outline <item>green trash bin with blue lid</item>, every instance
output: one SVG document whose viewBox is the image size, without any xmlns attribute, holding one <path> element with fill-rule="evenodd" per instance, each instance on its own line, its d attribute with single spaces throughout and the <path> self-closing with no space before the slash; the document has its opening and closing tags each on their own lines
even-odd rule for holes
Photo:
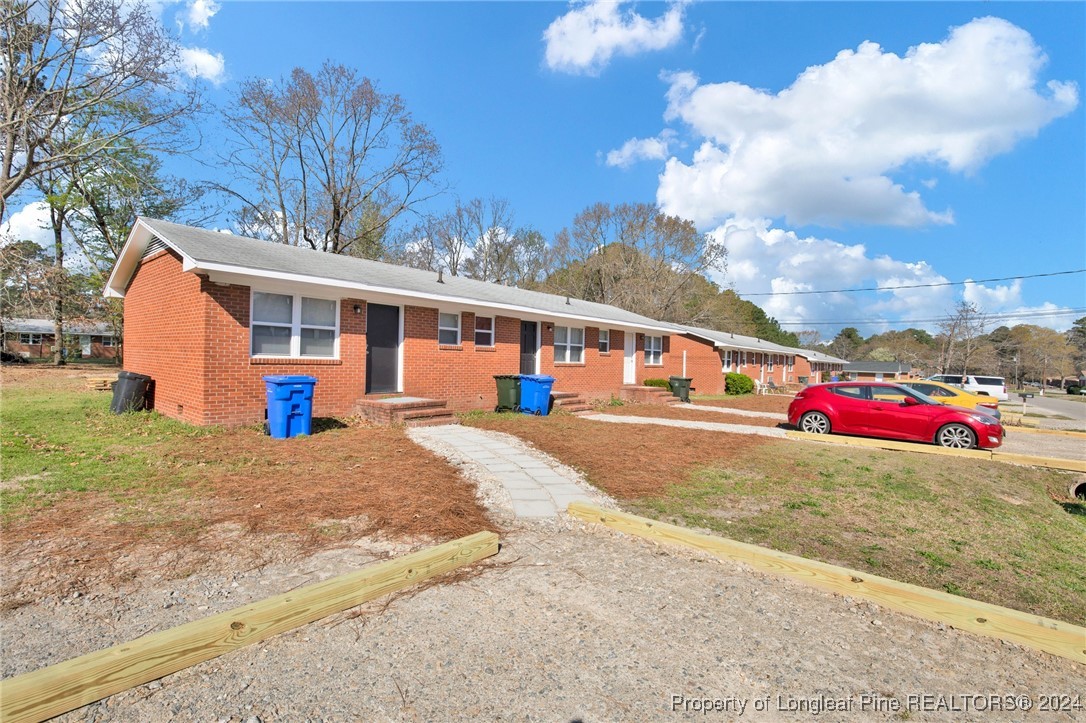
<svg viewBox="0 0 1086 723">
<path fill-rule="evenodd" d="M 537 416 L 544 416 L 548 414 L 550 407 L 550 394 L 555 378 L 548 375 L 533 374 L 531 375 L 521 375 L 521 388 L 520 411 L 525 414 L 531 414 Z"/>
<path fill-rule="evenodd" d="M 311 376 L 301 375 L 270 375 L 262 377 L 266 385 L 267 411 L 267 426 L 270 436 L 281 439 L 310 434 L 312 425 L 312 404 L 314 389 L 317 379 Z"/>
</svg>

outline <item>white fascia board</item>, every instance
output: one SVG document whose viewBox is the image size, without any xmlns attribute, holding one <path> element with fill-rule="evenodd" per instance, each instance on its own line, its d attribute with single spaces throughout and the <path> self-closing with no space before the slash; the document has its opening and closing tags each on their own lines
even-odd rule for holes
<svg viewBox="0 0 1086 723">
<path fill-rule="evenodd" d="M 181 256 L 184 270 L 190 270 L 194 265 L 193 260 L 181 251 L 171 242 L 167 239 L 159 236 L 141 219 L 137 220 L 120 253 L 103 290 L 103 295 L 109 298 L 124 298 L 125 288 L 143 259 L 143 255 L 151 239 L 157 237 L 168 247 Z"/>
<path fill-rule="evenodd" d="M 329 288 L 343 291 L 362 292 L 366 297 L 380 304 L 382 299 L 397 304 L 409 303 L 413 300 L 431 301 L 430 306 L 445 309 L 484 310 L 488 312 L 499 311 L 510 312 L 519 319 L 541 321 L 570 320 L 595 326 L 640 332 L 657 332 L 668 335 L 682 333 L 677 329 L 665 326 L 642 325 L 577 314 L 564 314 L 515 305 L 473 300 L 461 297 L 403 290 L 389 287 L 316 277 L 277 271 L 257 270 L 225 264 L 210 263 L 193 260 L 185 265 L 185 271 L 206 272 L 212 282 L 231 283 L 270 289 L 281 284 L 289 284 L 293 288 L 305 287 L 324 289 L 326 294 Z"/>
</svg>

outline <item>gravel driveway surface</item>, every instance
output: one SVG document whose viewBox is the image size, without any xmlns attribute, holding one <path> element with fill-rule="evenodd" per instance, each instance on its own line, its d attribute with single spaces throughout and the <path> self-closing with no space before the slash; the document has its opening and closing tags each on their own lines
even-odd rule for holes
<svg viewBox="0 0 1086 723">
<path fill-rule="evenodd" d="M 703 720 L 702 699 L 720 701 L 713 720 L 743 720 L 812 719 L 811 707 L 838 700 L 849 709 L 820 716 L 828 720 L 901 720 L 901 713 L 871 711 L 874 697 L 909 707 L 909 695 L 1040 695 L 1086 693 L 1086 667 L 998 641 L 965 634 L 756 572 L 745 566 L 567 521 L 526 526 L 504 538 L 502 552 L 475 577 L 369 605 L 193 667 L 63 716 L 68 721 L 537 720 Z M 8 614 L 3 643 L 4 672 L 7 676 L 295 587 L 302 581 L 346 571 L 365 561 L 370 553 L 356 548 L 323 553 L 300 564 L 271 566 L 262 571 L 146 584 L 126 594 L 27 607 Z M 909 720 L 1022 720 L 1028 716 L 923 712 L 914 708 Z"/>
</svg>

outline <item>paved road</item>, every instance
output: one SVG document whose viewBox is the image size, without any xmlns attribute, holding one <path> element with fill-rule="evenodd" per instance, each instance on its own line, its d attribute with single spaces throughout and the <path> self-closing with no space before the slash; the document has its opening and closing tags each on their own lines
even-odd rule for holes
<svg viewBox="0 0 1086 723">
<path fill-rule="evenodd" d="M 1026 411 L 1039 411 L 1069 417 L 1077 421 L 1086 422 L 1086 403 L 1064 398 L 1068 395 L 1060 393 L 1048 394 L 1044 397 L 1036 396 L 1027 400 Z M 1016 397 L 1011 401 L 1019 401 Z"/>
</svg>

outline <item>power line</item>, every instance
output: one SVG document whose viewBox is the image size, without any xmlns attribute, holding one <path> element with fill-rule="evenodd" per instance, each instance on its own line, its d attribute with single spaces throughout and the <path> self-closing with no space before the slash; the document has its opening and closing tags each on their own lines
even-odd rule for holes
<svg viewBox="0 0 1086 723">
<path fill-rule="evenodd" d="M 891 325 L 936 323 L 950 321 L 953 317 L 943 316 L 923 319 L 869 319 L 822 321 L 803 320 L 787 321 L 776 321 L 780 326 L 851 325 L 889 324 Z M 1086 308 L 1073 308 L 1036 311 L 1014 312 L 1008 312 L 1000 314 L 985 314 L 980 317 L 986 322 L 1055 318 L 1086 313 Z"/>
<path fill-rule="evenodd" d="M 1007 277 L 921 284 L 828 290 L 805 290 L 781 292 L 772 292 L 741 294 L 736 292 L 738 296 L 745 297 L 801 295 L 808 295 L 838 293 L 849 293 L 921 288 L 928 288 L 961 285 L 972 283 L 984 283 L 1046 277 L 1083 273 L 1086 269 L 1072 270 Z"/>
</svg>

